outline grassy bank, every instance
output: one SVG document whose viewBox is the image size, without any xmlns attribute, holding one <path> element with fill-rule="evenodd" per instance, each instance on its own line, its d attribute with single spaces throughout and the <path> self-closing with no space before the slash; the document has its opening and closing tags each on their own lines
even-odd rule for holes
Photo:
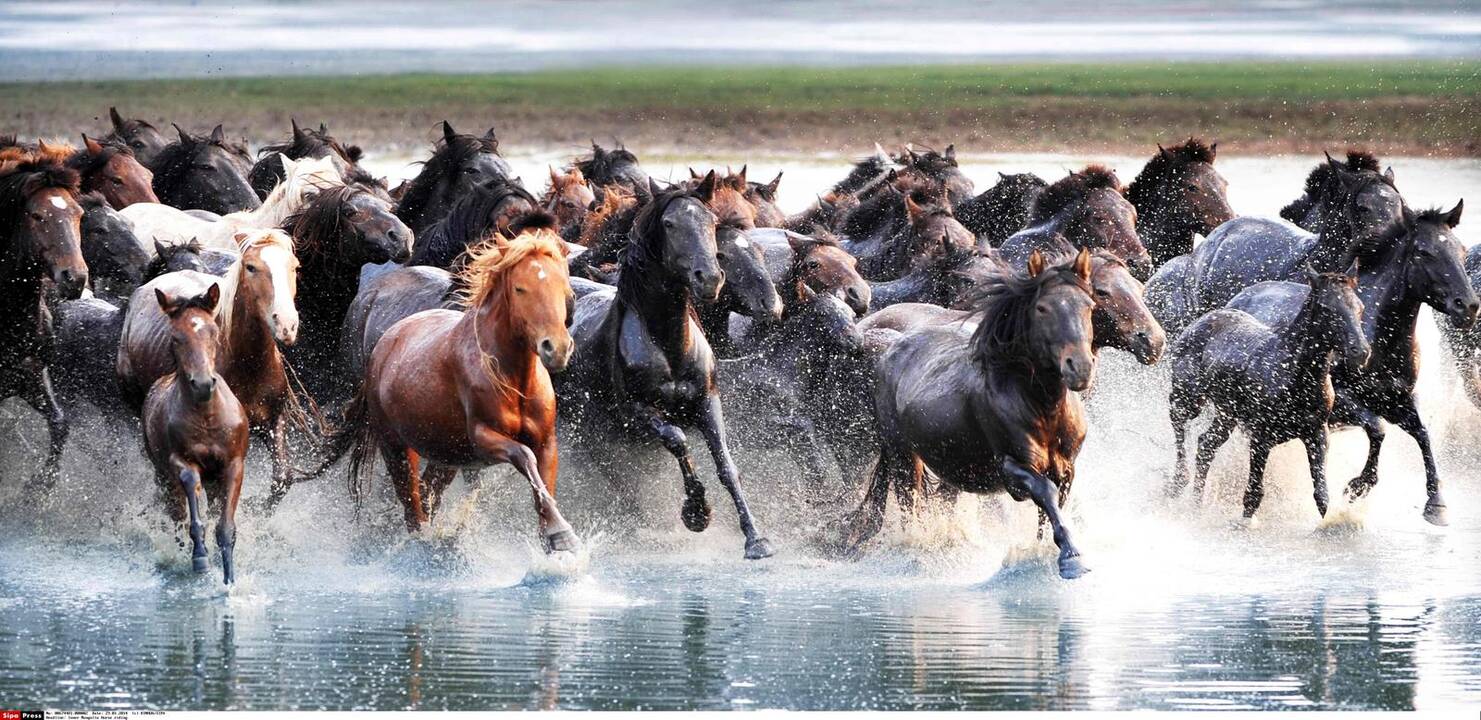
<svg viewBox="0 0 1481 720">
<path fill-rule="evenodd" d="M 2 131 L 55 135 L 95 129 L 109 104 L 146 118 L 198 126 L 224 121 L 235 133 L 260 141 L 281 135 L 290 114 L 315 123 L 325 119 L 340 136 L 375 147 L 424 143 L 435 123 L 445 117 L 470 128 L 496 123 L 509 144 L 563 146 L 593 138 L 621 137 L 631 145 L 668 148 L 707 147 L 853 151 L 874 141 L 956 142 L 977 151 L 1087 150 L 1135 147 L 1189 133 L 1212 135 L 1234 151 L 1308 151 L 1338 143 L 1362 143 L 1386 152 L 1481 155 L 1477 116 L 1481 108 L 1481 61 L 1419 61 L 1365 63 L 1022 64 L 861 68 L 607 68 L 518 74 L 252 78 L 0 84 Z"/>
</svg>

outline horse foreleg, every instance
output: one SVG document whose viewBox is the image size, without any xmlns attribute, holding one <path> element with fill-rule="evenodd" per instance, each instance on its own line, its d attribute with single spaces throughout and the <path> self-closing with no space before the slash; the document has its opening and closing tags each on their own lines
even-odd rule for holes
<svg viewBox="0 0 1481 720">
<path fill-rule="evenodd" d="M 187 508 L 188 530 L 192 545 L 192 567 L 195 572 L 202 573 L 208 569 L 207 556 L 204 538 L 204 526 L 201 519 L 201 495 L 203 491 L 199 471 L 193 466 L 181 464 L 178 467 L 178 480 Z"/>
<path fill-rule="evenodd" d="M 1412 394 L 1403 405 L 1395 410 L 1391 420 L 1414 439 L 1420 448 L 1426 473 L 1426 490 L 1428 498 L 1423 511 L 1424 520 L 1434 525 L 1443 526 L 1448 524 L 1446 503 L 1441 494 L 1440 480 L 1428 432 L 1414 404 Z"/>
<path fill-rule="evenodd" d="M 648 426 L 666 450 L 674 456 L 679 466 L 684 483 L 685 499 L 681 509 L 681 518 L 686 528 L 693 532 L 701 532 L 708 528 L 712 515 L 712 509 L 707 500 L 704 486 L 697 477 L 687 445 L 687 438 L 681 429 L 661 418 L 651 407 L 634 407 L 634 414 L 647 420 Z"/>
<path fill-rule="evenodd" d="M 1054 541 L 1060 550 L 1058 566 L 1061 577 L 1071 579 L 1081 576 L 1090 570 L 1081 562 L 1080 553 L 1073 543 L 1070 532 L 1061 515 L 1057 500 L 1056 486 L 1046 477 L 1022 465 L 1010 458 L 1004 458 L 1000 467 L 1008 483 L 1017 487 L 1019 496 L 1028 495 L 1047 518 L 1052 528 Z"/>
<path fill-rule="evenodd" d="M 287 422 L 285 413 L 280 413 L 272 421 L 265 435 L 271 451 L 272 476 L 267 503 L 269 508 L 273 508 L 282 500 L 292 483 L 291 473 L 292 467 L 288 452 L 287 429 Z"/>
<path fill-rule="evenodd" d="M 383 445 L 381 449 L 383 458 L 385 462 L 398 498 L 403 505 L 406 524 L 409 532 L 416 533 L 428 520 L 422 498 L 420 478 L 410 459 L 412 453 L 407 449 Z"/>
<path fill-rule="evenodd" d="M 60 473 L 60 461 L 69 432 L 69 424 L 64 410 L 53 387 L 48 369 L 43 368 L 36 383 L 23 394 L 23 399 L 34 409 L 46 417 L 48 425 L 49 439 L 49 449 L 41 471 L 30 479 L 28 490 L 47 493 L 52 489 Z"/>
<path fill-rule="evenodd" d="M 543 465 L 531 448 L 485 425 L 480 425 L 473 431 L 473 440 L 479 449 L 481 457 L 486 462 L 511 464 L 526 478 L 530 485 L 539 522 L 541 536 L 547 552 L 562 551 L 573 551 L 579 547 L 579 540 L 569 524 L 561 514 L 541 475 Z M 551 463 L 550 485 L 552 485 L 558 464 L 552 455 L 546 459 Z M 553 451 L 554 443 L 547 443 L 540 449 L 547 452 Z"/>
<path fill-rule="evenodd" d="M 745 559 L 763 559 L 775 553 L 769 541 L 758 534 L 750 511 L 744 497 L 737 471 L 729 450 L 723 413 L 718 395 L 712 394 L 707 397 L 701 420 L 701 429 L 707 441 L 720 481 L 731 496 L 738 514 L 740 527 L 745 537 Z"/>
<path fill-rule="evenodd" d="M 241 457 L 231 461 L 222 471 L 221 479 L 224 492 L 216 530 L 216 538 L 221 555 L 223 565 L 224 581 L 228 585 L 234 583 L 234 549 L 236 537 L 235 516 L 241 493 L 244 470 L 244 462 Z"/>
<path fill-rule="evenodd" d="M 1366 495 L 1378 481 L 1377 468 L 1380 452 L 1385 436 L 1382 421 L 1377 414 L 1359 405 L 1339 391 L 1335 403 L 1331 423 L 1347 423 L 1359 425 L 1367 436 L 1369 443 L 1367 458 L 1360 474 L 1349 482 L 1344 493 L 1349 501 L 1354 501 Z"/>
<path fill-rule="evenodd" d="M 1165 494 L 1169 497 L 1174 497 L 1182 493 L 1188 482 L 1186 450 L 1186 432 L 1188 422 L 1198 415 L 1199 409 L 1186 392 L 1175 387 L 1169 399 L 1169 415 L 1174 434 L 1176 455 L 1175 466 L 1173 476 L 1165 488 Z"/>
<path fill-rule="evenodd" d="M 1198 450 L 1195 460 L 1194 494 L 1200 501 L 1203 497 L 1208 473 L 1217 452 L 1228 440 L 1237 424 L 1235 417 L 1222 413 L 1217 413 L 1210 427 L 1200 434 L 1198 441 Z"/>
<path fill-rule="evenodd" d="M 1262 438 L 1252 437 L 1250 441 L 1250 451 L 1247 489 L 1243 501 L 1243 516 L 1246 521 L 1250 520 L 1257 510 L 1263 499 L 1264 492 L 1263 479 L 1271 446 L 1269 442 Z"/>
<path fill-rule="evenodd" d="M 1327 437 L 1325 423 L 1315 429 L 1303 440 L 1306 450 L 1311 478 L 1313 485 L 1313 496 L 1320 516 L 1325 517 L 1329 504 L 1328 489 L 1325 474 L 1325 462 L 1327 450 Z"/>
</svg>

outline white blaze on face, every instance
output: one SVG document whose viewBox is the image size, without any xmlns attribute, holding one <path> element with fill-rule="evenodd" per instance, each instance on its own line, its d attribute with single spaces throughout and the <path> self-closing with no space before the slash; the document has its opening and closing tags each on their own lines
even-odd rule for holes
<svg viewBox="0 0 1481 720">
<path fill-rule="evenodd" d="M 280 245 L 268 245 L 263 248 L 260 254 L 260 258 L 271 274 L 273 289 L 273 314 L 278 320 L 296 325 L 298 316 L 289 279 L 292 277 L 294 258 L 290 250 Z"/>
<path fill-rule="evenodd" d="M 205 321 L 198 317 L 192 319 L 192 331 L 196 333 L 200 333 L 203 329 L 205 325 Z"/>
<path fill-rule="evenodd" d="M 750 244 L 747 238 L 743 237 L 737 237 L 735 240 L 735 246 L 742 248 L 748 248 Z"/>
<path fill-rule="evenodd" d="M 54 195 L 50 198 L 50 202 L 56 209 L 65 209 L 67 206 L 65 201 L 59 196 Z"/>
</svg>

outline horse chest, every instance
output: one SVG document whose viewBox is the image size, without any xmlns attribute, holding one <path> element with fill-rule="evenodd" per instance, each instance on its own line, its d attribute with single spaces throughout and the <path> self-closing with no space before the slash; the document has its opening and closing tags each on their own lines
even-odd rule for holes
<svg viewBox="0 0 1481 720">
<path fill-rule="evenodd" d="M 666 352 L 635 316 L 625 319 L 619 343 L 625 392 L 631 397 L 654 403 L 668 409 L 679 409 L 691 407 L 708 395 L 709 375 L 703 371 L 704 363 L 698 362 L 701 350 L 708 353 L 708 346 L 700 347 L 703 337 L 696 328 L 690 327 L 687 347 L 676 347 Z"/>
</svg>

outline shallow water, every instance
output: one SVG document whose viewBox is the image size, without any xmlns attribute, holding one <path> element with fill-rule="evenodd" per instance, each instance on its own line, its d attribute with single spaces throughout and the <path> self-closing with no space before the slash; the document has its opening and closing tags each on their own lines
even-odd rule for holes
<svg viewBox="0 0 1481 720">
<path fill-rule="evenodd" d="M 296 490 L 270 518 L 254 507 L 268 480 L 262 458 L 253 456 L 237 554 L 240 585 L 226 592 L 215 575 L 197 578 L 151 499 L 152 481 L 127 428 L 78 429 L 57 499 L 39 509 L 19 505 L 17 486 L 37 454 L 44 424 L 11 401 L 0 411 L 0 697 L 11 707 L 222 708 L 1189 708 L 1444 708 L 1481 703 L 1481 450 L 1474 441 L 1481 417 L 1458 392 L 1426 312 L 1420 330 L 1426 360 L 1420 404 L 1435 440 L 1451 510 L 1450 528 L 1431 528 L 1420 519 L 1424 483 L 1414 443 L 1391 429 L 1376 490 L 1361 508 L 1338 505 L 1326 524 L 1313 511 L 1299 445 L 1275 451 L 1257 527 L 1232 529 L 1242 488 L 1245 446 L 1238 436 L 1219 455 L 1204 502 L 1160 497 L 1172 460 L 1162 372 L 1108 351 L 1089 405 L 1092 424 L 1068 511 L 1094 573 L 1073 583 L 1056 578 L 1048 545 L 1035 543 L 1033 509 L 1001 498 L 972 498 L 908 522 L 892 513 L 883 536 L 855 561 L 832 559 L 815 540 L 854 497 L 837 478 L 814 482 L 761 447 L 736 449 L 759 522 L 781 550 L 775 559 L 744 562 L 734 517 L 714 483 L 715 526 L 699 536 L 677 522 L 681 486 L 671 462 L 633 453 L 628 484 L 643 502 L 636 517 L 615 509 L 616 490 L 592 472 L 584 454 L 608 452 L 563 432 L 562 507 L 588 545 L 582 556 L 555 563 L 535 552 L 528 492 L 506 471 L 489 472 L 476 490 L 459 481 L 427 536 L 409 540 L 384 486 L 355 514 L 338 476 Z M 1221 158 L 1237 211 L 1270 214 L 1293 194 L 1310 159 Z M 1481 162 L 1393 159 L 1401 187 L 1416 206 L 1481 195 Z M 783 204 L 797 210 L 843 169 L 838 159 L 767 158 L 751 167 L 759 178 L 784 165 Z M 984 183 L 994 170 L 1057 173 L 1090 157 L 968 157 L 967 172 Z M 1330 468 L 1334 488 L 1361 465 L 1362 436 L 1350 431 L 1334 435 Z M 543 178 L 548 156 L 515 156 L 525 178 Z M 1131 176 L 1138 162 L 1099 157 Z M 400 175 L 395 158 L 375 161 L 378 171 Z M 649 163 L 665 175 L 668 158 Z"/>
</svg>

